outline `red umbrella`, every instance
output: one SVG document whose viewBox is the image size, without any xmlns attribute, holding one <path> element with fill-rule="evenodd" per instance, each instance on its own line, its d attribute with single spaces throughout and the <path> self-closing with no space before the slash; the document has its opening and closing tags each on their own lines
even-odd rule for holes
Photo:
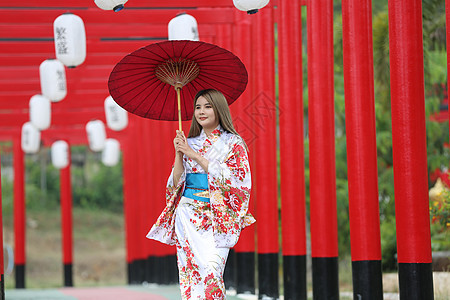
<svg viewBox="0 0 450 300">
<path fill-rule="evenodd" d="M 229 51 L 212 44 L 196 41 L 178 40 L 180 41 L 168 41 L 152 44 L 139 49 L 125 56 L 114 68 L 110 75 L 108 84 L 111 96 L 118 104 L 131 113 L 147 118 L 162 120 L 179 120 L 179 126 L 181 131 L 181 120 L 187 120 L 192 118 L 194 97 L 199 90 L 211 88 L 221 91 L 229 104 L 235 101 L 244 91 L 248 81 L 248 75 L 245 67 L 238 57 Z"/>
</svg>

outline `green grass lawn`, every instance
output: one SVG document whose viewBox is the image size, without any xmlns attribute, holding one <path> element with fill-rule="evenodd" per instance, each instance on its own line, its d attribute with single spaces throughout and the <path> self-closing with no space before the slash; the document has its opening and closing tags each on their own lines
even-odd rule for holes
<svg viewBox="0 0 450 300">
<path fill-rule="evenodd" d="M 75 286 L 120 285 L 126 285 L 126 270 L 123 215 L 99 210 L 75 209 L 73 211 L 73 278 Z M 59 209 L 50 210 L 28 211 L 26 217 L 26 288 L 46 288 L 61 287 L 63 283 L 63 274 L 61 228 L 61 217 Z M 14 246 L 13 218 L 12 214 L 4 214 L 4 240 L 6 244 Z M 14 273 L 9 275 L 5 274 L 5 285 L 6 289 L 15 287 Z"/>
</svg>

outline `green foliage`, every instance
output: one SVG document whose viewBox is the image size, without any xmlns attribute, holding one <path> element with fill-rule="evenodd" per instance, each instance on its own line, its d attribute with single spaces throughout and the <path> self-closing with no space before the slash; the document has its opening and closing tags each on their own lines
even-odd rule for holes
<svg viewBox="0 0 450 300">
<path fill-rule="evenodd" d="M 4 176 L 1 179 L 1 183 L 2 205 L 3 213 L 6 214 L 11 214 L 13 210 L 13 185 L 12 181 L 8 178 Z"/>
<path fill-rule="evenodd" d="M 73 167 L 72 172 L 73 200 L 75 206 L 93 209 L 107 209 L 116 212 L 120 212 L 123 208 L 123 190 L 122 167 L 121 163 L 113 167 L 104 166 L 100 161 L 100 157 L 92 152 L 88 152 L 82 147 L 76 151 L 84 152 L 85 160 L 83 164 L 78 167 Z"/>
<path fill-rule="evenodd" d="M 80 207 L 90 209 L 98 209 L 107 210 L 115 212 L 121 212 L 123 208 L 123 190 L 122 167 L 121 163 L 113 167 L 106 167 L 100 161 L 100 156 L 88 151 L 87 147 L 71 147 L 72 157 L 71 173 L 72 193 L 72 199 L 74 207 Z M 36 210 L 45 210 L 57 208 L 60 203 L 60 171 L 52 166 L 49 155 L 50 150 L 45 148 L 35 155 L 26 155 L 25 160 L 25 197 L 27 209 Z M 2 194 L 3 208 L 5 213 L 12 212 L 13 206 L 13 182 L 5 176 L 2 180 Z"/>
<path fill-rule="evenodd" d="M 426 49 L 434 50 L 445 51 L 446 46 L 445 45 L 446 38 L 445 23 L 445 0 L 423 0 L 422 3 L 423 18 L 423 22 L 424 44 Z"/>
<path fill-rule="evenodd" d="M 396 231 L 395 220 L 393 216 L 389 216 L 389 218 L 382 221 L 380 225 L 381 240 L 382 260 L 382 266 L 383 270 L 395 270 L 397 266 L 396 257 L 397 248 L 396 247 Z"/>
<path fill-rule="evenodd" d="M 59 170 L 54 167 L 50 162 L 49 149 L 42 149 L 38 155 L 26 155 L 25 160 L 25 189 L 26 197 L 25 197 L 27 209 L 48 209 L 56 207 L 59 204 L 60 192 Z"/>
<path fill-rule="evenodd" d="M 450 190 L 445 189 L 436 197 L 430 198 L 430 207 L 431 229 L 431 233 L 433 237 L 432 242 L 432 251 L 448 251 L 450 248 Z"/>
</svg>

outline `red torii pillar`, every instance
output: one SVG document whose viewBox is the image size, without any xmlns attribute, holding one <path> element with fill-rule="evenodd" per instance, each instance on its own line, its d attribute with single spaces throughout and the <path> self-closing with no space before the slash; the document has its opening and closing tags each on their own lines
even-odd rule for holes
<svg viewBox="0 0 450 300">
<path fill-rule="evenodd" d="M 5 292 L 4 285 L 5 287 L 4 276 L 4 265 L 3 244 L 3 227 L 2 210 L 1 181 L 1 165 L 0 168 L 0 249 L 3 249 L 0 253 L 0 276 L 1 274 L 0 282 L 0 299 L 5 299 Z"/>
<path fill-rule="evenodd" d="M 156 215 L 159 216 L 165 206 L 165 198 L 166 184 L 174 162 L 175 150 L 174 151 L 173 140 L 176 134 L 177 122 L 171 122 L 157 121 L 162 127 L 160 132 L 161 138 L 161 150 L 162 158 L 161 160 L 164 165 L 160 169 L 159 175 L 160 181 L 156 200 L 158 203 Z M 166 272 L 166 276 L 165 283 L 168 284 L 178 283 L 178 271 L 176 251 L 176 247 L 164 244 L 160 244 L 164 257 Z M 181 123 L 186 136 L 187 136 L 190 129 L 186 126 L 192 122 L 186 121 Z M 152 170 L 153 173 L 158 173 L 153 170 Z"/>
<path fill-rule="evenodd" d="M 68 143 L 68 159 L 69 163 L 67 167 L 60 169 L 60 197 L 61 213 L 62 235 L 63 262 L 64 272 L 64 287 L 73 287 L 73 273 L 72 269 L 73 263 L 73 242 L 72 231 L 73 233 L 72 224 L 72 200 L 71 177 L 71 153 L 69 141 L 65 141 Z"/>
<path fill-rule="evenodd" d="M 399 280 L 400 298 L 409 300 L 420 299 L 433 299 L 433 287 L 428 188 L 424 90 L 424 78 L 422 28 L 422 8 L 420 0 L 410 1 L 397 1 L 389 0 L 389 37 L 392 123 L 394 176 L 398 263 L 399 267 Z"/>
<path fill-rule="evenodd" d="M 342 4 L 345 98 L 346 122 L 347 154 L 349 201 L 351 250 L 352 257 L 353 287 L 354 299 L 383 299 L 381 257 L 380 227 L 378 197 L 378 183 L 375 114 L 374 93 L 373 63 L 372 18 L 371 0 L 343 0 Z"/>
<path fill-rule="evenodd" d="M 135 123 L 137 117 L 129 113 L 129 125 L 127 129 L 127 139 L 122 151 L 123 155 L 124 193 L 124 210 L 125 228 L 126 248 L 127 254 L 128 284 L 135 284 L 140 283 L 139 281 L 136 260 L 138 256 L 138 245 L 137 241 L 138 237 L 137 198 L 137 194 L 136 181 L 138 176 L 137 171 L 138 165 L 136 159 L 137 135 L 136 133 L 137 127 Z"/>
<path fill-rule="evenodd" d="M 136 156 L 133 158 L 137 161 L 137 166 L 134 171 L 137 175 L 134 186 L 137 191 L 135 199 L 131 199 L 134 201 L 135 215 L 137 225 L 136 232 L 136 244 L 137 250 L 136 252 L 137 256 L 135 261 L 137 280 L 140 284 L 145 281 L 147 256 L 147 251 L 146 246 L 148 241 L 145 237 L 148 231 L 145 218 L 148 217 L 145 204 L 148 200 L 147 194 L 149 185 L 146 181 L 148 178 L 148 154 L 146 145 L 145 147 L 146 142 L 140 139 L 149 138 L 144 135 L 145 120 L 141 117 L 136 116 L 136 129 L 137 137 L 135 142 L 136 152 Z"/>
<path fill-rule="evenodd" d="M 256 225 L 254 224 L 246 228 L 242 231 L 238 242 L 234 248 L 236 253 L 236 290 L 238 294 L 248 293 L 255 294 L 255 243 Z M 249 108 L 251 104 L 252 86 L 249 82 L 246 89 L 236 102 L 229 107 L 232 113 L 234 126 L 238 132 L 245 141 L 249 149 L 249 158 L 252 175 L 255 176 L 253 159 L 255 150 L 254 143 L 255 136 L 252 127 L 252 116 L 249 112 Z M 252 16 L 235 9 L 235 24 L 233 34 L 233 51 L 239 57 L 246 67 L 249 74 L 249 79 L 253 77 L 251 66 L 252 49 L 251 44 L 251 22 Z M 255 197 L 255 185 L 253 185 L 250 200 L 249 211 L 254 215 Z"/>
<path fill-rule="evenodd" d="M 252 33 L 253 47 L 252 51 L 253 95 L 251 109 L 253 109 L 253 123 L 256 136 L 255 140 L 254 157 L 255 165 L 252 172 L 255 193 L 256 197 L 258 246 L 258 279 L 259 295 L 278 299 L 279 294 L 278 285 L 278 255 L 279 251 L 278 238 L 278 197 L 276 161 L 276 122 L 274 52 L 274 34 L 273 11 L 272 6 L 268 6 L 252 16 Z"/>
<path fill-rule="evenodd" d="M 228 23 L 224 24 L 216 24 L 216 37 L 215 44 L 236 54 L 233 50 L 233 44 L 234 36 L 232 33 L 232 25 Z M 236 289 L 236 269 L 237 267 L 236 262 L 236 258 L 235 247 L 230 249 L 228 256 L 225 269 L 223 275 L 225 285 L 226 289 Z M 238 101 L 240 102 L 241 100 L 237 100 L 229 109 L 236 108 L 236 106 Z M 234 114 L 232 110 L 232 117 L 234 117 Z"/>
<path fill-rule="evenodd" d="M 338 246 L 337 223 L 336 192 L 334 122 L 334 65 L 333 58 L 333 2 L 329 0 L 310 0 L 307 4 L 308 63 L 309 109 L 310 173 L 310 219 L 313 291 L 314 299 L 339 299 L 338 267 Z"/>
<path fill-rule="evenodd" d="M 147 120 L 146 125 L 149 132 L 144 136 L 142 136 L 143 141 L 141 142 L 148 146 L 148 156 L 146 156 L 146 163 L 149 167 L 148 171 L 155 170 L 153 171 L 160 170 L 162 163 L 161 155 L 164 153 L 158 149 L 162 143 L 160 136 L 160 129 L 154 120 Z M 149 230 L 161 211 L 160 206 L 158 202 L 164 203 L 164 198 L 157 199 L 161 181 L 159 177 L 164 177 L 168 175 L 161 172 L 154 172 L 159 174 L 153 178 L 146 181 L 148 186 L 148 194 L 146 200 L 146 208 L 141 210 L 143 218 L 147 221 L 146 230 Z M 158 241 L 146 239 L 145 242 L 147 250 L 147 263 L 146 270 L 147 274 L 146 279 L 148 283 L 163 283 L 162 281 L 163 269 L 161 261 L 161 250 L 162 246 Z M 157 146 L 152 142 L 157 141 Z"/>
<path fill-rule="evenodd" d="M 150 120 L 146 120 L 141 117 L 138 118 L 141 129 L 138 134 L 139 146 L 140 144 L 139 151 L 140 153 L 136 159 L 140 159 L 139 166 L 142 173 L 140 180 L 143 184 L 138 187 L 141 188 L 139 204 L 139 215 L 135 216 L 140 219 L 139 240 L 142 240 L 145 250 L 145 272 L 143 281 L 150 283 L 164 283 L 157 280 L 161 278 L 164 270 L 154 263 L 162 259 L 157 255 L 160 254 L 160 249 L 159 245 L 148 239 L 145 236 L 150 228 L 155 214 L 155 192 L 156 178 L 152 178 L 151 168 L 155 169 L 155 164 L 154 155 L 152 152 L 152 141 L 155 137 L 154 132 L 150 130 Z"/>
<path fill-rule="evenodd" d="M 25 245 L 26 240 L 25 237 L 25 197 L 24 174 L 24 154 L 21 147 L 21 142 L 20 131 L 18 137 L 14 139 L 13 143 L 14 155 L 14 229 L 14 233 L 15 247 L 14 251 L 15 277 L 16 288 L 25 288 L 25 266 L 26 262 Z"/>
<path fill-rule="evenodd" d="M 285 300 L 307 300 L 306 273 L 306 218 L 305 195 L 304 156 L 303 102 L 302 49 L 302 34 L 301 1 L 280 0 L 279 4 L 278 33 L 279 55 L 279 97 L 280 155 L 281 189 L 282 248 L 283 260 L 284 296 Z"/>
</svg>

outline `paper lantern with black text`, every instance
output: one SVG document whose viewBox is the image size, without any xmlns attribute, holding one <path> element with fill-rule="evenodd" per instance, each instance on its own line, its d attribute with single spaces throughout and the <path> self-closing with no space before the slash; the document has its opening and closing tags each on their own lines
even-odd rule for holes
<svg viewBox="0 0 450 300">
<path fill-rule="evenodd" d="M 104 149 L 106 140 L 106 134 L 105 127 L 102 121 L 98 120 L 92 120 L 94 121 L 89 121 L 86 126 L 86 130 L 89 144 L 89 147 L 92 151 L 97 152 L 101 151 Z"/>
<path fill-rule="evenodd" d="M 102 153 L 102 161 L 104 165 L 109 166 L 115 166 L 119 162 L 120 156 L 120 145 L 118 141 L 115 139 L 109 138 L 106 140 L 105 147 Z"/>
<path fill-rule="evenodd" d="M 51 156 L 52 164 L 53 164 L 55 168 L 60 169 L 67 167 L 69 164 L 69 148 L 68 143 L 62 140 L 58 140 L 53 143 L 51 147 Z"/>
<path fill-rule="evenodd" d="M 269 0 L 233 0 L 233 2 L 236 8 L 242 11 L 246 11 L 248 14 L 252 14 L 257 13 L 259 9 L 263 8 L 265 6 L 269 3 Z"/>
<path fill-rule="evenodd" d="M 109 96 L 105 99 L 104 106 L 107 126 L 111 129 L 117 131 L 122 130 L 127 127 L 128 123 L 128 115 L 127 111 L 120 106 L 115 102 L 111 96 Z"/>
<path fill-rule="evenodd" d="M 22 125 L 21 134 L 21 147 L 24 152 L 30 154 L 36 153 L 40 150 L 41 135 L 39 130 L 33 126 L 31 122 L 27 122 Z"/>
<path fill-rule="evenodd" d="M 39 68 L 40 76 L 41 91 L 44 96 L 53 102 L 58 102 L 63 99 L 64 99 L 67 94 L 67 86 L 66 81 L 65 68 L 63 64 L 58 60 L 54 59 L 47 59 L 41 63 Z"/>
<path fill-rule="evenodd" d="M 198 25 L 196 20 L 193 16 L 183 13 L 176 16 L 175 18 L 171 19 L 168 25 L 168 36 L 169 40 L 186 40 L 199 41 Z"/>
<path fill-rule="evenodd" d="M 83 20 L 78 16 L 70 13 L 66 13 L 56 18 L 53 24 L 54 30 L 54 37 L 56 58 L 68 67 L 75 67 L 83 63 L 86 57 L 86 35 Z"/>
<path fill-rule="evenodd" d="M 42 95 L 35 95 L 31 97 L 29 103 L 29 107 L 30 121 L 36 129 L 40 130 L 44 130 L 49 128 L 51 123 L 51 105 L 50 100 Z"/>
<path fill-rule="evenodd" d="M 129 0 L 94 0 L 95 4 L 100 8 L 104 10 L 112 10 L 115 12 L 117 12 L 123 9 L 124 8 L 124 4 Z"/>
</svg>

